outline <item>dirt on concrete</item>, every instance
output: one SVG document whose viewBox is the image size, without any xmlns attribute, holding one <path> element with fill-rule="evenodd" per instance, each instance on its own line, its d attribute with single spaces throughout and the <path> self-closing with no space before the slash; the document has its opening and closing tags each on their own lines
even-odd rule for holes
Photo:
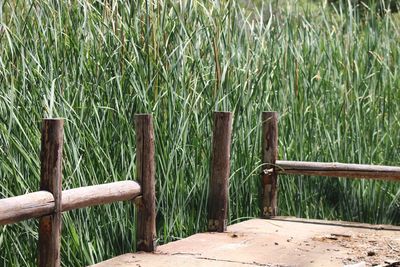
<svg viewBox="0 0 400 267">
<path fill-rule="evenodd" d="M 311 220 L 302 220 L 290 218 L 278 218 L 271 220 L 254 219 L 229 226 L 227 233 L 200 233 L 181 240 L 169 243 L 158 247 L 157 252 L 153 253 L 129 253 L 95 265 L 95 267 L 116 266 L 149 266 L 153 267 L 162 266 L 171 266 L 175 267 L 186 266 L 290 266 L 344 266 L 348 265 L 363 266 L 400 266 L 400 227 L 373 225 Z"/>
</svg>

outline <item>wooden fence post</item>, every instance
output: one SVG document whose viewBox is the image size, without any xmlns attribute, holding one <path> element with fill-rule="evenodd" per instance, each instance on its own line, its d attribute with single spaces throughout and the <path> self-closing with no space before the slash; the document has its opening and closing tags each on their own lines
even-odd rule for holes
<svg viewBox="0 0 400 267">
<path fill-rule="evenodd" d="M 227 223 L 228 200 L 229 190 L 229 184 L 228 182 L 230 170 L 230 151 L 232 127 L 232 112 L 214 112 L 214 124 L 212 144 L 211 167 L 211 172 L 209 192 L 208 203 L 208 231 L 213 231 L 222 232 L 226 231 Z"/>
<path fill-rule="evenodd" d="M 62 162 L 63 140 L 63 119 L 44 119 L 42 127 L 41 148 L 41 152 L 40 156 L 41 164 L 40 190 L 48 191 L 53 194 L 55 205 L 54 212 L 50 215 L 41 217 L 39 221 L 39 267 L 60 267 L 61 218 L 61 204 L 62 182 Z"/>
<path fill-rule="evenodd" d="M 154 157 L 155 153 L 154 142 L 154 135 L 152 117 L 150 114 L 139 114 L 135 116 L 136 138 L 136 149 L 137 175 L 138 181 L 141 187 L 142 196 L 138 198 L 136 208 L 137 206 L 137 229 L 136 234 L 137 250 L 149 252 L 155 251 L 156 247 L 156 214 L 155 191 L 155 164 Z"/>
<path fill-rule="evenodd" d="M 269 218 L 277 215 L 277 175 L 275 171 L 275 163 L 277 159 L 278 149 L 278 112 L 263 112 L 262 115 L 262 166 L 261 183 L 262 187 L 261 192 L 261 217 L 265 218 Z"/>
</svg>

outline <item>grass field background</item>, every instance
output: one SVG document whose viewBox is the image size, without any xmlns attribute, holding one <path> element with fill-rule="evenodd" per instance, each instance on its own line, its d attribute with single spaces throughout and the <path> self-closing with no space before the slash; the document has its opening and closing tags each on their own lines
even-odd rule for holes
<svg viewBox="0 0 400 267">
<path fill-rule="evenodd" d="M 48 117 L 65 117 L 65 137 L 63 170 L 63 189 L 135 178 L 135 137 L 132 114 L 149 112 L 154 116 L 156 142 L 157 222 L 159 243 L 169 242 L 205 229 L 208 186 L 212 115 L 213 110 L 234 112 L 230 186 L 230 224 L 258 215 L 258 192 L 260 164 L 260 131 L 261 111 L 279 111 L 279 158 L 292 160 L 329 161 L 373 164 L 400 165 L 400 23 L 397 15 L 376 16 L 372 10 L 358 17 L 344 4 L 335 9 L 322 4 L 290 1 L 282 5 L 249 6 L 230 1 L 35 1 L 2 0 L 0 6 L 0 196 L 4 198 L 38 190 L 40 165 L 39 160 L 41 119 Z M 280 176 L 279 214 L 311 218 L 320 218 L 378 223 L 400 224 L 400 187 L 397 183 L 362 180 L 353 180 L 298 176 Z M 135 224 L 134 209 L 130 202 L 110 205 L 69 212 L 63 215 L 62 266 L 80 266 L 97 262 L 134 249 Z M 16 224 L 0 227 L 0 266 L 35 266 L 38 221 L 30 220 Z"/>
</svg>

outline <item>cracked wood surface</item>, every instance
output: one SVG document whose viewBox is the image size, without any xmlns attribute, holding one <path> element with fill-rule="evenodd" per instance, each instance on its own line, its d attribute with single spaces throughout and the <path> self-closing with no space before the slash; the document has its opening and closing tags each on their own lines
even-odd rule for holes
<svg viewBox="0 0 400 267">
<path fill-rule="evenodd" d="M 400 238 L 400 227 L 390 226 L 381 225 L 377 227 L 366 224 L 312 220 L 301 220 L 290 218 L 279 217 L 271 220 L 254 219 L 229 226 L 226 233 L 203 233 L 194 235 L 187 238 L 160 246 L 155 253 L 129 253 L 92 266 L 95 267 L 118 266 L 130 267 L 135 266 L 147 267 L 170 266 L 178 267 L 185 266 L 213 266 L 217 267 L 234 266 L 339 266 L 364 261 L 370 266 L 374 264 L 382 264 L 386 259 L 399 260 Z M 374 256 L 368 256 L 369 251 L 375 251 Z"/>
</svg>

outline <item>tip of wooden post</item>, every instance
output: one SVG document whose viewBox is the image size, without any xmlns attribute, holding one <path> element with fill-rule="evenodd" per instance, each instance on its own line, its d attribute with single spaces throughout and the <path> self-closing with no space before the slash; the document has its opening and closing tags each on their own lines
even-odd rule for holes
<svg viewBox="0 0 400 267">
<path fill-rule="evenodd" d="M 262 121 L 265 122 L 271 120 L 273 118 L 275 118 L 277 121 L 279 118 L 279 113 L 275 111 L 269 111 L 267 112 L 262 112 Z"/>
<path fill-rule="evenodd" d="M 64 121 L 64 118 L 43 118 L 43 121 Z"/>
<path fill-rule="evenodd" d="M 152 115 L 153 114 L 145 113 L 134 114 L 134 120 L 135 124 L 139 125 L 140 124 L 147 124 L 152 123 L 153 118 Z"/>
<path fill-rule="evenodd" d="M 230 111 L 214 111 L 214 114 L 232 114 L 232 112 Z"/>
<path fill-rule="evenodd" d="M 152 118 L 152 114 L 144 113 L 139 113 L 141 114 L 136 114 L 134 115 L 134 119 L 135 123 L 149 123 L 151 122 L 153 117 Z"/>
<path fill-rule="evenodd" d="M 214 119 L 218 119 L 218 118 L 222 119 L 226 119 L 231 120 L 233 116 L 233 113 L 232 112 L 222 111 L 224 112 L 215 111 L 213 114 Z"/>
</svg>

